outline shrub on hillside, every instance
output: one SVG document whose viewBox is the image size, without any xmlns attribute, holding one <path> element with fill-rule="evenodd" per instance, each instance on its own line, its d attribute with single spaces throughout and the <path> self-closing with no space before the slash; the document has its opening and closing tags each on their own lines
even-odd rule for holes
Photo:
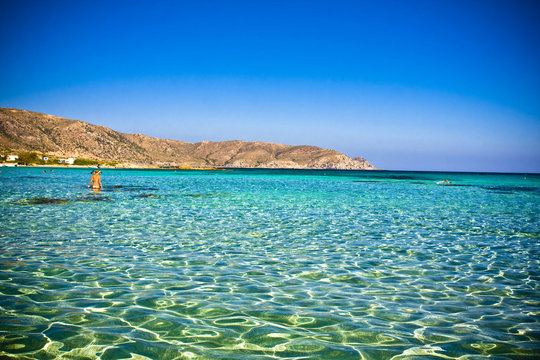
<svg viewBox="0 0 540 360">
<path fill-rule="evenodd" d="M 29 164 L 40 163 L 44 163 L 44 161 L 40 158 L 38 154 L 34 152 L 25 152 L 19 154 L 18 162 L 21 163 Z"/>
<path fill-rule="evenodd" d="M 97 165 L 98 163 L 99 162 L 94 160 L 88 159 L 75 159 L 73 164 L 75 165 L 79 165 L 83 166 L 88 165 Z"/>
</svg>

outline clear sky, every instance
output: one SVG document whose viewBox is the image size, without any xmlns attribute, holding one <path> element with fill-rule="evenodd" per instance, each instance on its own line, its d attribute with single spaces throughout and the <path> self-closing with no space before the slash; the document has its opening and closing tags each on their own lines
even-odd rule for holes
<svg viewBox="0 0 540 360">
<path fill-rule="evenodd" d="M 540 0 L 342 1 L 206 1 L 54 1 L 4 0 L 0 2 L 0 106 L 27 109 L 108 126 L 114 130 L 189 141 L 254 140 L 294 144 L 306 144 L 336 149 L 350 156 L 362 156 L 382 169 L 523 172 L 540 172 Z"/>
</svg>

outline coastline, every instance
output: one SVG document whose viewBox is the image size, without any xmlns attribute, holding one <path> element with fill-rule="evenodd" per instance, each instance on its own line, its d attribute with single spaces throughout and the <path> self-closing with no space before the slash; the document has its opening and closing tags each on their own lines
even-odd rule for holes
<svg viewBox="0 0 540 360">
<path fill-rule="evenodd" d="M 52 164 L 48 165 L 42 164 L 18 165 L 20 164 L 8 165 L 1 163 L 0 167 L 7 167 L 36 168 L 56 168 L 73 169 L 71 168 L 80 169 L 139 169 L 144 170 L 153 169 L 176 170 L 193 170 L 214 171 L 227 170 L 223 168 L 207 167 L 209 168 L 203 167 L 180 166 L 178 167 L 164 167 L 147 165 L 143 165 L 125 164 L 125 167 L 123 163 L 117 166 L 103 165 L 98 166 L 94 165 L 70 165 Z"/>
<path fill-rule="evenodd" d="M 440 173 L 461 175 L 459 174 L 482 175 L 502 175 L 506 174 L 511 175 L 536 176 L 540 175 L 540 173 L 534 172 L 504 172 L 482 171 L 467 171 L 445 170 L 400 170 L 373 168 L 367 169 L 338 169 L 330 168 L 326 169 L 316 168 L 276 168 L 242 167 L 202 167 L 182 166 L 174 167 L 137 164 L 120 164 L 116 166 L 104 165 L 100 165 L 99 169 L 132 170 L 181 170 L 204 171 L 213 171 L 258 170 L 263 171 L 267 170 L 284 171 L 321 171 L 338 172 L 357 171 L 378 173 L 379 172 L 404 173 L 416 173 L 435 174 Z M 0 163 L 0 168 L 4 167 L 9 168 L 17 167 L 24 168 L 44 168 L 67 169 L 97 169 L 97 165 L 66 165 L 56 164 L 44 165 L 40 164 L 22 165 L 8 165 L 5 163 Z"/>
<path fill-rule="evenodd" d="M 180 170 L 190 170 L 213 171 L 224 171 L 238 169 L 278 170 L 309 170 L 332 171 L 387 171 L 384 169 L 375 168 L 361 169 L 351 169 L 329 168 L 296 167 L 225 167 L 227 166 L 219 167 L 202 167 L 185 165 L 177 166 L 163 166 L 139 164 L 123 163 L 115 166 L 107 165 L 83 165 L 45 164 L 29 164 L 25 165 L 0 163 L 0 167 L 21 167 L 30 168 L 34 167 L 43 168 L 81 168 L 94 169 L 98 168 L 105 169 L 145 169 Z"/>
</svg>

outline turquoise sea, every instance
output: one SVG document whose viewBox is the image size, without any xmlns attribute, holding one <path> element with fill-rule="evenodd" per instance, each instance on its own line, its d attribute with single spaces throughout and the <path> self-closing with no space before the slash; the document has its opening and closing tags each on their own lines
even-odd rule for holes
<svg viewBox="0 0 540 360">
<path fill-rule="evenodd" d="M 403 172 L 239 170 L 232 171 L 102 170 L 103 192 L 87 190 L 90 169 L 66 169 L 0 168 L 0 359 L 23 359 L 534 359 L 540 352 L 540 175 Z M 450 186 L 436 183 L 448 178 Z"/>
</svg>

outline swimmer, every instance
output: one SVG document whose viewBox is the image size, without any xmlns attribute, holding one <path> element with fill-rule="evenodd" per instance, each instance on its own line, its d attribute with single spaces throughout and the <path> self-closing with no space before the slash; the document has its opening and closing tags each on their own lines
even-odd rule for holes
<svg viewBox="0 0 540 360">
<path fill-rule="evenodd" d="M 88 186 L 90 189 L 91 185 L 93 189 L 102 189 L 103 187 L 102 185 L 100 176 L 101 172 L 98 170 L 93 170 L 91 173 L 93 174 L 90 180 L 90 182 Z"/>
</svg>

